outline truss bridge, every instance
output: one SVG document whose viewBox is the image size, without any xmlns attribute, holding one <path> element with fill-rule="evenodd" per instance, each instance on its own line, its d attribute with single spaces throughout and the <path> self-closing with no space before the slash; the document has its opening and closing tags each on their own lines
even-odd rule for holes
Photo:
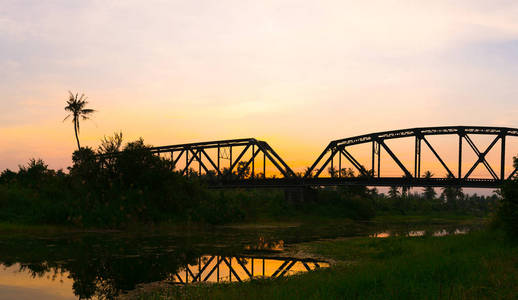
<svg viewBox="0 0 518 300">
<path fill-rule="evenodd" d="M 518 155 L 518 147 L 512 148 L 508 143 L 518 138 L 518 129 L 501 127 L 450 126 L 403 129 L 373 133 L 331 141 L 312 164 L 307 167 L 304 172 L 296 173 L 267 142 L 252 138 L 214 141 L 155 147 L 151 148 L 152 152 L 173 161 L 177 171 L 186 176 L 200 176 L 211 188 L 328 186 L 345 185 L 388 186 L 433 186 L 437 187 L 452 186 L 488 188 L 497 188 L 504 182 L 516 176 L 518 171 L 513 161 L 513 155 Z M 433 174 L 425 172 L 430 166 L 435 164 Z M 382 168 L 386 164 L 392 168 Z M 401 145 L 396 145 L 399 141 L 403 141 Z"/>
</svg>

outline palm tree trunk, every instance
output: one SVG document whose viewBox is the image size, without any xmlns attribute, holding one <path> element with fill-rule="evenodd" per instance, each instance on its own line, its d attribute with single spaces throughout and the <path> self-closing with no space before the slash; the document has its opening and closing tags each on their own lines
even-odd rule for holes
<svg viewBox="0 0 518 300">
<path fill-rule="evenodd" d="M 79 152 L 81 149 L 79 140 L 78 136 L 77 127 L 77 121 L 75 121 L 74 124 L 75 135 L 77 143 L 78 148 Z"/>
</svg>

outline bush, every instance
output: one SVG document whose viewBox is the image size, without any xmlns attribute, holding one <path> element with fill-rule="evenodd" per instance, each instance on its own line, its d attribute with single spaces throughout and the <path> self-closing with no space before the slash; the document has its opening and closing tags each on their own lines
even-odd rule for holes
<svg viewBox="0 0 518 300">
<path fill-rule="evenodd" d="M 507 183 L 502 187 L 501 192 L 502 198 L 499 206 L 497 211 L 495 223 L 503 228 L 508 234 L 514 238 L 518 238 L 518 183 L 517 179 Z"/>
</svg>

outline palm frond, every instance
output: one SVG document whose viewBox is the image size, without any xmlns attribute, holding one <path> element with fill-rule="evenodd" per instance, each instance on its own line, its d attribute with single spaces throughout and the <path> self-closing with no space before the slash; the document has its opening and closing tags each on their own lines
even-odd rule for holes
<svg viewBox="0 0 518 300">
<path fill-rule="evenodd" d="M 81 112 L 81 114 L 86 115 L 91 114 L 95 112 L 97 112 L 93 109 L 82 109 Z"/>
</svg>

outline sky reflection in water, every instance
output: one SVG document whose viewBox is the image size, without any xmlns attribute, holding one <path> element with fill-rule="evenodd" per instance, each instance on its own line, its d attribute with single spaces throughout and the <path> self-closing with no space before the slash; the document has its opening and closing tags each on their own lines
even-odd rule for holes
<svg viewBox="0 0 518 300">
<path fill-rule="evenodd" d="M 261 232 L 233 230 L 229 233 L 214 232 L 209 235 L 198 234 L 181 236 L 140 236 L 99 234 L 66 235 L 59 237 L 36 237 L 18 236 L 0 239 L 0 299 L 36 299 L 40 300 L 53 299 L 112 299 L 122 292 L 135 289 L 138 284 L 162 281 L 178 284 L 202 281 L 213 282 L 243 281 L 262 276 L 269 277 L 281 277 L 329 266 L 326 262 L 279 257 L 288 244 L 322 238 L 330 238 L 344 236 L 365 235 L 361 233 L 353 234 L 341 230 L 329 232 L 313 232 L 304 228 L 302 233 L 291 229 L 285 232 L 278 228 L 268 231 L 263 228 Z M 418 230 L 380 231 L 369 236 L 376 237 L 386 237 L 391 235 L 408 236 L 462 234 L 468 232 L 469 228 L 454 228 L 446 229 L 436 228 L 432 230 Z"/>
</svg>

